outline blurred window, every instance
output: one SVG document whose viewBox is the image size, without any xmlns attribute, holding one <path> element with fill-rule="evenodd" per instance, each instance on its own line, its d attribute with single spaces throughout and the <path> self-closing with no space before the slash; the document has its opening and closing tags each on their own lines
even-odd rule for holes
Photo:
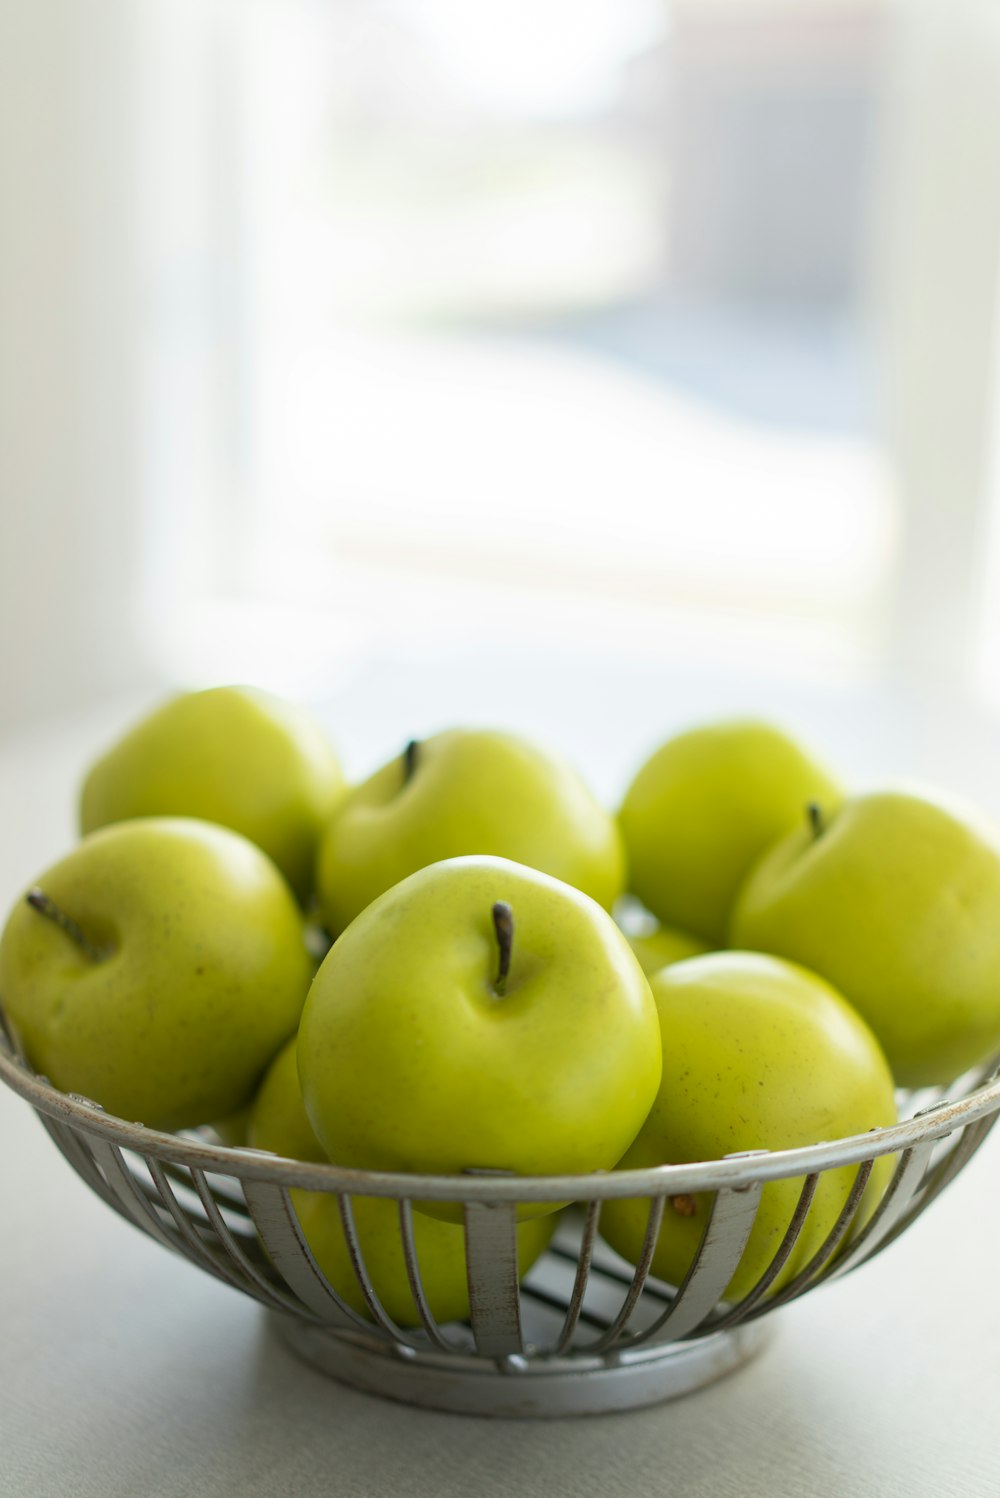
<svg viewBox="0 0 1000 1498">
<path fill-rule="evenodd" d="M 374 649 L 447 648 L 511 636 L 851 675 L 870 670 L 882 649 L 898 534 L 897 506 L 874 430 L 858 266 L 884 47 L 879 5 L 666 5 L 657 0 L 316 0 L 248 0 L 211 7 L 147 0 L 147 139 L 159 207 L 151 216 L 151 408 L 161 412 L 148 451 L 163 527 L 159 646 L 185 675 L 246 674 L 324 678 L 339 658 Z"/>
</svg>

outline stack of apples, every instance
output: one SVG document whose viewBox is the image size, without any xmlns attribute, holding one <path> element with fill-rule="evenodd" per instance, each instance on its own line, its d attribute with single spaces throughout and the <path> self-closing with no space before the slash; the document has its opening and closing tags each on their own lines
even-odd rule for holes
<svg viewBox="0 0 1000 1498">
<path fill-rule="evenodd" d="M 1000 1047 L 1000 838 L 984 817 L 959 801 L 907 788 L 849 797 L 821 765 L 779 729 L 749 720 L 700 726 L 664 743 L 638 771 L 615 817 L 562 759 L 504 731 L 452 730 L 410 744 L 360 786 L 348 789 L 324 729 L 303 709 L 251 688 L 223 687 L 177 696 L 138 724 L 89 771 L 82 788 L 80 845 L 35 881 L 11 913 L 0 943 L 0 994 L 9 1030 L 34 1069 L 119 1116 L 165 1131 L 210 1125 L 232 1145 L 375 1171 L 445 1175 L 476 1169 L 558 1176 L 715 1159 L 738 1151 L 797 1147 L 890 1125 L 896 1118 L 896 1089 L 948 1082 Z M 416 1202 L 415 1241 L 429 1307 L 442 1321 L 466 1317 L 468 1295 L 460 1208 Z M 354 1204 L 357 1234 L 376 1293 L 401 1325 L 417 1322 L 393 1201 L 364 1198 Z M 296 1191 L 295 1210 L 318 1263 L 347 1302 L 365 1312 L 334 1197 Z M 769 1183 L 727 1299 L 746 1295 L 775 1252 L 794 1212 L 800 1182 Z M 653 1274 L 680 1283 L 703 1234 L 709 1201 L 687 1195 L 670 1199 L 653 1255 Z M 853 1183 L 853 1170 L 824 1172 L 798 1243 L 773 1288 L 786 1282 L 825 1238 Z M 633 1263 L 643 1251 L 648 1202 L 606 1201 L 600 1231 Z M 560 1203 L 520 1211 L 519 1256 L 523 1273 L 546 1247 Z M 874 1168 L 855 1226 L 874 1210 L 891 1166 Z"/>
</svg>

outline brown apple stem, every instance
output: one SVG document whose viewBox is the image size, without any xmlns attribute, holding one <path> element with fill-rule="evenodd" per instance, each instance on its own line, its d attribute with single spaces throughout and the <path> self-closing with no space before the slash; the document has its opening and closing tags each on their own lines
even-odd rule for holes
<svg viewBox="0 0 1000 1498">
<path fill-rule="evenodd" d="M 406 744 L 403 755 L 404 777 L 404 785 L 408 783 L 416 770 L 419 746 L 419 741 L 412 739 Z"/>
<path fill-rule="evenodd" d="M 815 801 L 809 801 L 806 807 L 807 815 L 813 838 L 818 839 L 826 829 L 820 804 Z"/>
<path fill-rule="evenodd" d="M 670 1197 L 670 1202 L 673 1209 L 678 1215 L 684 1218 L 693 1218 L 697 1212 L 697 1204 L 693 1196 L 689 1194 L 681 1194 Z"/>
<path fill-rule="evenodd" d="M 514 930 L 514 920 L 511 906 L 507 902 L 497 901 L 492 908 L 492 914 L 499 951 L 499 964 L 497 977 L 495 981 L 495 988 L 498 995 L 503 996 L 510 967 Z"/>
<path fill-rule="evenodd" d="M 78 924 L 69 916 L 39 887 L 33 887 L 26 896 L 27 904 L 51 921 L 62 931 L 93 961 L 101 961 L 107 954 L 88 939 Z"/>
</svg>

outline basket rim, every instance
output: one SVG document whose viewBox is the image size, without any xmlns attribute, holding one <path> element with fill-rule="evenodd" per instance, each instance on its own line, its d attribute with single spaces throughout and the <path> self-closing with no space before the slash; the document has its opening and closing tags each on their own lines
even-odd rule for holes
<svg viewBox="0 0 1000 1498">
<path fill-rule="evenodd" d="M 854 1165 L 934 1142 L 1000 1112 L 1000 1056 L 952 1085 L 967 1087 L 959 1096 L 940 1099 L 893 1126 L 791 1149 L 739 1152 L 718 1160 L 584 1174 L 529 1176 L 489 1169 L 448 1176 L 376 1171 L 292 1160 L 266 1151 L 212 1143 L 196 1134 L 172 1134 L 121 1119 L 85 1097 L 60 1091 L 20 1059 L 0 1025 L 0 1079 L 45 1118 L 140 1154 L 206 1172 L 296 1189 L 375 1197 L 459 1203 L 556 1203 L 654 1196 L 733 1189 Z"/>
</svg>

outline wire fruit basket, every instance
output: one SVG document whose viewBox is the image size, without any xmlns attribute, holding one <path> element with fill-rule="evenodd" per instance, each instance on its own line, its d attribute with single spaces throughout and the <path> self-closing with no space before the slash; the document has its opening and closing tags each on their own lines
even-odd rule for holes
<svg viewBox="0 0 1000 1498">
<path fill-rule="evenodd" d="M 711 1162 L 581 1176 L 529 1177 L 474 1171 L 450 1177 L 380 1174 L 298 1162 L 257 1151 L 225 1147 L 207 1133 L 171 1135 L 116 1118 L 88 1099 L 60 1092 L 26 1065 L 0 1024 L 0 1078 L 31 1105 L 69 1164 L 109 1206 L 154 1239 L 267 1307 L 279 1336 L 301 1356 L 336 1378 L 377 1394 L 427 1407 L 498 1416 L 582 1415 L 638 1407 L 690 1392 L 747 1363 L 769 1340 L 773 1312 L 818 1285 L 841 1277 L 883 1250 L 942 1192 L 979 1148 L 1000 1114 L 1000 1070 L 995 1062 L 970 1074 L 950 1090 L 900 1095 L 904 1120 L 891 1128 L 793 1150 L 751 1152 Z M 414 1234 L 414 1202 L 461 1203 L 470 1316 L 461 1324 L 439 1325 L 427 1301 Z M 353 1203 L 370 1197 L 391 1199 L 418 1326 L 398 1326 L 381 1304 L 359 1241 Z M 335 1196 L 352 1269 L 367 1316 L 348 1304 L 320 1271 L 301 1229 L 289 1192 L 298 1189 Z M 735 1304 L 722 1299 L 745 1249 L 766 1184 L 787 1179 L 802 1183 L 786 1232 L 750 1290 Z M 649 1273 L 667 1205 L 697 1193 L 710 1193 L 710 1207 L 698 1248 L 682 1284 L 672 1288 Z M 780 1278 L 800 1239 L 823 1174 L 853 1166 L 854 1178 L 839 1213 L 816 1250 L 791 1278 Z M 635 1266 L 616 1256 L 598 1236 L 603 1202 L 642 1197 L 649 1208 L 643 1247 Z M 516 1226 L 518 1205 L 569 1203 L 548 1249 L 519 1283 Z M 872 1215 L 857 1229 L 861 1203 L 876 1159 L 896 1156 L 891 1176 Z"/>
</svg>

